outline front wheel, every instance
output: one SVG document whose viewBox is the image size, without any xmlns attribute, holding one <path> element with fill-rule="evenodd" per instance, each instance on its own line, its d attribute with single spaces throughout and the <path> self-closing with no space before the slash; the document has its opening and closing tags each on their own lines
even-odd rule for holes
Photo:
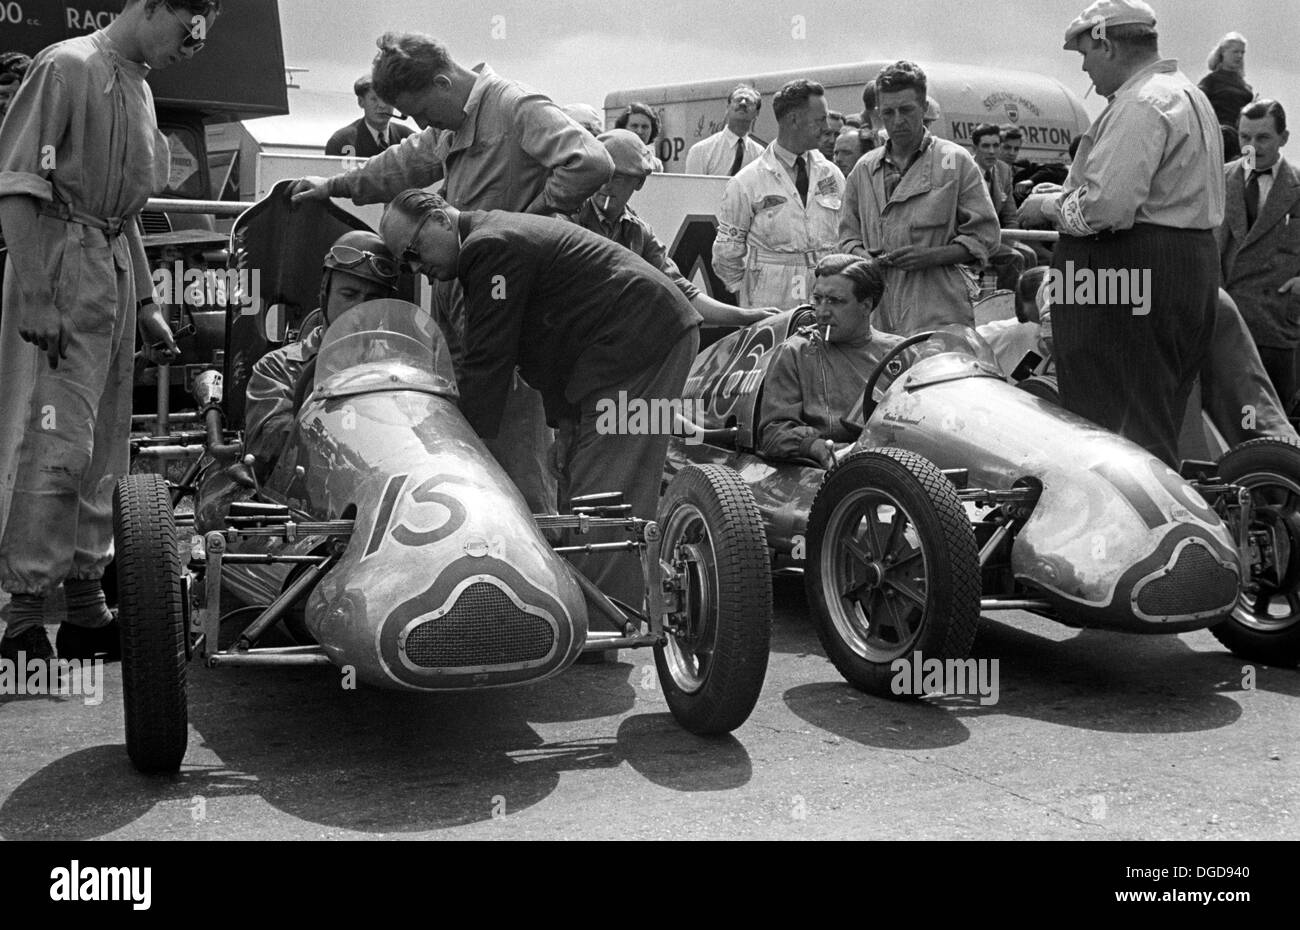
<svg viewBox="0 0 1300 930">
<path fill-rule="evenodd" d="M 838 672 L 858 690 L 885 697 L 917 698 L 911 687 L 894 688 L 894 681 L 910 681 L 912 676 L 900 676 L 893 664 L 898 661 L 965 659 L 973 646 L 980 612 L 981 572 L 974 531 L 952 484 L 937 467 L 921 456 L 893 448 L 876 448 L 846 458 L 827 474 L 810 511 L 805 586 L 821 643 Z"/>
<path fill-rule="evenodd" d="M 188 737 L 186 682 L 186 638 L 177 534 L 167 481 L 157 474 L 135 474 L 120 479 L 114 494 L 114 524 L 127 753 L 141 772 L 176 772 L 184 756 Z"/>
<path fill-rule="evenodd" d="M 736 472 L 720 465 L 689 466 L 673 477 L 660 504 L 658 520 L 662 535 L 661 560 L 669 565 L 680 592 L 681 612 L 673 614 L 665 643 L 654 650 L 659 677 L 670 710 L 685 729 L 700 735 L 719 735 L 735 730 L 748 718 L 760 695 L 767 667 L 772 618 L 770 566 L 763 523 L 752 493 Z"/>
<path fill-rule="evenodd" d="M 1225 454 L 1218 465 L 1221 480 L 1248 488 L 1252 497 L 1253 515 L 1250 532 L 1260 557 L 1229 618 L 1210 628 L 1212 634 L 1237 656 L 1270 665 L 1300 666 L 1300 446 L 1289 440 L 1268 437 L 1245 442 Z"/>
</svg>

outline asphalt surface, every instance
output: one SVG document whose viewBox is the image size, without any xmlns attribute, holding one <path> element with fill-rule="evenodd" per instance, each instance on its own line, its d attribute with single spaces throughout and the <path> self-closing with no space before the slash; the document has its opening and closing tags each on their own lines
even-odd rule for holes
<svg viewBox="0 0 1300 930">
<path fill-rule="evenodd" d="M 998 702 L 983 706 L 974 696 L 932 696 L 911 704 L 869 697 L 850 689 L 821 654 L 797 579 L 779 580 L 773 648 L 764 693 L 748 722 L 727 739 L 698 739 L 679 728 L 666 708 L 649 651 L 623 651 L 617 664 L 579 665 L 547 683 L 508 691 L 426 696 L 342 689 L 334 669 L 190 669 L 190 742 L 184 766 L 175 778 L 137 775 L 124 753 L 120 666 L 107 666 L 102 704 L 86 705 L 81 697 L 0 696 L 0 837 L 5 839 L 734 838 L 829 839 L 1295 839 L 1300 798 L 1300 671 L 1255 666 L 1253 688 L 1236 660 L 1205 631 L 1174 637 L 1140 637 L 1072 630 L 1026 614 L 1000 613 L 982 625 L 974 655 L 999 661 Z"/>
</svg>

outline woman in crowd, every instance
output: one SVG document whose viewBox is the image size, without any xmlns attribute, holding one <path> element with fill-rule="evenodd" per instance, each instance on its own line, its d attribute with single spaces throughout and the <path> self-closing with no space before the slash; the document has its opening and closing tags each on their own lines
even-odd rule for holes
<svg viewBox="0 0 1300 930">
<path fill-rule="evenodd" d="M 654 172 L 663 172 L 664 168 L 662 161 L 654 154 L 655 142 L 659 134 L 659 122 L 653 112 L 647 105 L 638 102 L 630 105 L 627 111 L 616 120 L 615 128 L 626 129 L 636 134 L 651 150 L 654 163 Z"/>
<path fill-rule="evenodd" d="M 1207 64 L 1209 72 L 1198 84 L 1213 106 L 1220 125 L 1224 127 L 1225 160 L 1232 160 L 1240 154 L 1236 138 L 1236 131 L 1240 110 L 1254 100 L 1256 95 L 1244 78 L 1245 66 L 1246 39 L 1239 33 L 1232 31 L 1220 39 L 1210 54 Z"/>
</svg>

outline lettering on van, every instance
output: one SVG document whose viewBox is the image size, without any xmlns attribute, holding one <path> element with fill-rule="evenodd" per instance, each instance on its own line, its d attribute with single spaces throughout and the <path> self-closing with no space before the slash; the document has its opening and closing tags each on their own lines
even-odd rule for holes
<svg viewBox="0 0 1300 930">
<path fill-rule="evenodd" d="M 1024 144 L 1028 146 L 1047 147 L 1067 149 L 1074 137 L 1073 131 L 1065 127 L 1041 126 L 1022 124 L 1019 127 L 1024 137 Z M 952 140 L 960 143 L 971 144 L 971 132 L 981 123 L 970 121 L 959 121 L 955 120 L 950 123 Z"/>
</svg>

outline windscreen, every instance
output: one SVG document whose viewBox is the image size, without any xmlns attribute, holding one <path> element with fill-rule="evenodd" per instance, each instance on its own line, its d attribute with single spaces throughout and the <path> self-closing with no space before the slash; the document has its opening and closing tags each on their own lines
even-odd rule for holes
<svg viewBox="0 0 1300 930">
<path fill-rule="evenodd" d="M 441 332 L 428 314 L 415 305 L 399 300 L 388 299 L 363 303 L 347 311 L 329 325 L 319 350 L 315 378 L 315 395 L 337 397 L 383 390 L 410 390 L 437 394 L 454 400 L 458 396 L 448 350 Z"/>
</svg>

